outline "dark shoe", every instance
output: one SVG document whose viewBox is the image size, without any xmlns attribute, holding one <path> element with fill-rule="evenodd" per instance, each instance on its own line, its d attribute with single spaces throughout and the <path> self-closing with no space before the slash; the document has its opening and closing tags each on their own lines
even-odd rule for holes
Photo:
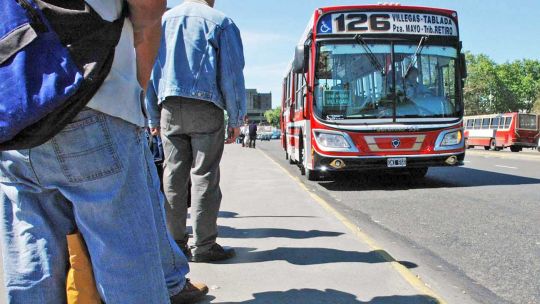
<svg viewBox="0 0 540 304">
<path fill-rule="evenodd" d="M 192 258 L 192 254 L 191 250 L 188 245 L 180 241 L 176 240 L 175 241 L 176 243 L 182 251 L 187 259 L 190 260 Z"/>
<path fill-rule="evenodd" d="M 209 290 L 205 284 L 201 283 L 193 283 L 188 279 L 186 279 L 186 283 L 184 287 L 181 292 L 174 296 L 170 297 L 171 304 L 177 304 L 192 303 L 199 300 L 207 294 Z"/>
<path fill-rule="evenodd" d="M 235 256 L 235 251 L 231 248 L 224 248 L 218 244 L 216 242 L 208 251 L 200 254 L 194 254 L 190 260 L 192 262 L 210 262 L 226 260 Z"/>
</svg>

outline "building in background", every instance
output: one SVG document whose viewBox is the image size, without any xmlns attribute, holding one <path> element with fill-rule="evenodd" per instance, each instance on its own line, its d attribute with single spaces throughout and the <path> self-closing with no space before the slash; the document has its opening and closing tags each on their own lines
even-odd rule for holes
<svg viewBox="0 0 540 304">
<path fill-rule="evenodd" d="M 247 111 L 247 116 L 250 122 L 253 121 L 259 124 L 262 122 L 266 123 L 267 122 L 264 114 L 267 110 L 271 110 L 272 106 L 272 93 L 258 93 L 256 89 L 246 89 Z"/>
</svg>

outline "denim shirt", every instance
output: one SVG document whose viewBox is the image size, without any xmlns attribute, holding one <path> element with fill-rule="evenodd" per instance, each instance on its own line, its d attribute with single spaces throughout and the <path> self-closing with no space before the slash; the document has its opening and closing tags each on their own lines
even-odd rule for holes
<svg viewBox="0 0 540 304">
<path fill-rule="evenodd" d="M 149 127 L 156 127 L 160 125 L 160 105 L 168 96 L 176 96 L 211 102 L 222 109 L 226 110 L 229 117 L 229 127 L 240 127 L 246 111 L 246 97 L 243 71 L 244 65 L 243 47 L 239 30 L 230 18 L 218 11 L 204 4 L 187 1 L 182 4 L 168 11 L 163 17 L 163 26 L 161 44 L 146 95 L 146 105 L 149 116 Z"/>
</svg>

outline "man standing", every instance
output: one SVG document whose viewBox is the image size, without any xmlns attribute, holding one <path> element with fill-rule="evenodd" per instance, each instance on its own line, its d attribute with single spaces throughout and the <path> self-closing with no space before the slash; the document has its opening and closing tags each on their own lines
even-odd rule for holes
<svg viewBox="0 0 540 304">
<path fill-rule="evenodd" d="M 224 147 L 225 130 L 223 109 L 228 113 L 228 138 L 225 143 L 234 143 L 239 134 L 246 108 L 243 71 L 244 65 L 243 48 L 239 31 L 231 19 L 213 8 L 215 0 L 187 0 L 164 14 L 162 40 L 147 96 L 147 107 L 150 115 L 149 124 L 154 135 L 161 133 L 165 151 L 164 172 L 164 191 L 169 204 L 166 205 L 168 227 L 176 241 L 188 256 L 192 254 L 191 262 L 209 262 L 223 260 L 234 256 L 234 250 L 221 247 L 216 241 L 218 233 L 217 220 L 222 196 L 219 184 L 220 176 L 219 165 Z M 186 230 L 187 199 L 191 191 L 191 217 L 194 239 L 192 248 L 188 248 L 188 234 Z M 190 178 L 192 183 L 190 190 L 189 184 Z"/>
<path fill-rule="evenodd" d="M 192 284 L 184 278 L 189 269 L 185 258 L 167 234 L 157 176 L 144 134 L 145 119 L 140 104 L 141 84 L 147 84 L 159 44 L 161 26 L 160 21 L 166 5 L 165 0 L 128 0 L 129 19 L 124 20 L 123 30 L 114 55 L 111 72 L 83 111 L 63 130 L 46 143 L 31 149 L 0 152 L 0 229 L 4 262 L 5 285 L 10 303 L 66 303 L 66 278 L 68 259 L 66 236 L 78 230 L 83 236 L 91 258 L 96 285 L 102 300 L 107 303 L 183 303 L 203 296 L 208 290 L 206 286 Z M 38 0 L 38 4 L 48 12 L 52 24 L 58 24 L 58 16 L 71 15 L 71 27 L 55 26 L 55 31 L 87 28 L 88 14 L 112 21 L 122 16 L 123 0 L 104 1 L 96 0 L 67 1 Z M 83 38 L 87 33 L 80 30 L 74 39 Z"/>
<path fill-rule="evenodd" d="M 258 130 L 257 125 L 255 122 L 252 122 L 249 126 L 249 146 L 250 148 L 254 148 L 256 147 L 257 131 Z"/>
</svg>

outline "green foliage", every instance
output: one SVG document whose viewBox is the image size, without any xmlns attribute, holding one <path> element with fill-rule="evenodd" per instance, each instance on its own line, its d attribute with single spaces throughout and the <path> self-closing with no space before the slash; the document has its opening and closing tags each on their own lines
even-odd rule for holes
<svg viewBox="0 0 540 304">
<path fill-rule="evenodd" d="M 539 91 L 538 96 L 534 104 L 531 112 L 533 113 L 540 114 L 540 93 Z"/>
<path fill-rule="evenodd" d="M 468 53 L 466 55 L 469 75 L 464 89 L 465 115 L 472 115 L 505 112 L 515 112 L 519 111 L 530 112 L 538 99 L 540 98 L 540 62 L 536 60 L 518 60 L 501 64 L 497 64 L 486 55 L 483 54 L 475 55 Z"/>
<path fill-rule="evenodd" d="M 264 114 L 264 115 L 267 120 L 269 124 L 275 127 L 279 127 L 280 123 L 281 107 L 277 107 L 277 108 L 270 110 L 266 111 Z"/>
</svg>

